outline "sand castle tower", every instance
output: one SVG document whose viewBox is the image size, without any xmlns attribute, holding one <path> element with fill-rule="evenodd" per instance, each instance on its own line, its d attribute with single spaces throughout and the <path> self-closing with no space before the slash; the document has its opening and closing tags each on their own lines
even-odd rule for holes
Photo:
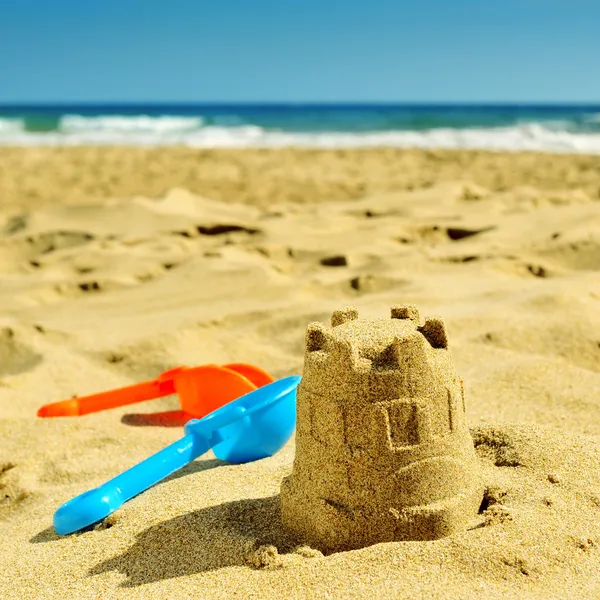
<svg viewBox="0 0 600 600">
<path fill-rule="evenodd" d="M 315 547 L 327 551 L 357 548 L 385 541 L 437 539 L 463 528 L 476 514 L 483 495 L 473 444 L 466 425 L 463 383 L 456 373 L 448 346 L 446 328 L 440 317 L 427 318 L 420 326 L 418 309 L 412 306 L 394 306 L 391 311 L 391 319 L 359 320 L 356 308 L 333 312 L 331 328 L 315 323 L 308 325 L 304 371 L 297 398 L 296 454 L 292 474 L 283 481 L 281 489 L 282 515 L 284 526 Z"/>
</svg>

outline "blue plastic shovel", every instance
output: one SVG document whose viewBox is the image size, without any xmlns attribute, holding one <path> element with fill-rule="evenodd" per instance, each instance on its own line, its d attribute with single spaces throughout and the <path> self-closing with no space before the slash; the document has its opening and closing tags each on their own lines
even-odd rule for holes
<svg viewBox="0 0 600 600">
<path fill-rule="evenodd" d="M 127 501 L 191 462 L 212 448 L 216 458 L 235 464 L 253 461 L 273 455 L 283 447 L 294 431 L 296 419 L 296 390 L 301 378 L 297 376 L 290 376 L 261 387 L 225 405 L 201 419 L 192 419 L 186 424 L 184 437 L 95 489 L 85 492 L 62 505 L 54 514 L 54 527 L 58 534 L 65 535 L 78 531 L 99 522 L 118 509 Z"/>
</svg>

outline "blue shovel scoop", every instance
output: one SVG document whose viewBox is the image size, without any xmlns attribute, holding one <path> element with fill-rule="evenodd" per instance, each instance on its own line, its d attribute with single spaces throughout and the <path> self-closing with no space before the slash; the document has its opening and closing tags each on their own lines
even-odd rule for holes
<svg viewBox="0 0 600 600">
<path fill-rule="evenodd" d="M 81 530 L 102 520 L 122 506 L 127 501 L 194 460 L 212 448 L 216 458 L 235 464 L 254 461 L 273 455 L 283 447 L 294 431 L 296 418 L 296 390 L 301 378 L 297 376 L 290 376 L 261 387 L 223 406 L 199 420 L 193 419 L 186 424 L 184 437 L 100 486 L 84 493 L 63 504 L 54 514 L 54 527 L 58 534 L 65 535 Z"/>
</svg>

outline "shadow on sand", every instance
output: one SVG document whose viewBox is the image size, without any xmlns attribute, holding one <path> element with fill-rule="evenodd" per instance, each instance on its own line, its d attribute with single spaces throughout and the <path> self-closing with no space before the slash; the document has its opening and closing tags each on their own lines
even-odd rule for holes
<svg viewBox="0 0 600 600">
<path fill-rule="evenodd" d="M 123 424 L 136 427 L 182 427 L 193 417 L 186 413 L 180 410 L 173 410 L 154 413 L 129 413 L 122 416 L 121 421 Z"/>
<path fill-rule="evenodd" d="M 248 555 L 262 545 L 274 545 L 280 553 L 289 552 L 296 546 L 282 528 L 279 495 L 271 497 L 236 501 L 187 513 L 149 528 L 138 534 L 135 543 L 122 554 L 102 562 L 89 571 L 89 575 L 98 575 L 112 570 L 124 574 L 127 578 L 121 587 L 133 587 L 166 579 L 215 570 L 225 567 L 248 564 Z"/>
</svg>

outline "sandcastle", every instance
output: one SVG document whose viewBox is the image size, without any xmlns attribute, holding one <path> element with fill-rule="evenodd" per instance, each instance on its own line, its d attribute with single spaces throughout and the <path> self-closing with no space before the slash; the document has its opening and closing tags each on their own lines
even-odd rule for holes
<svg viewBox="0 0 600 600">
<path fill-rule="evenodd" d="M 455 371 L 443 319 L 429 316 L 421 326 L 417 308 L 413 306 L 393 306 L 390 319 L 358 320 L 358 310 L 350 308 L 333 312 L 331 329 L 319 323 L 310 324 L 307 331 L 304 373 L 297 394 L 296 454 L 292 474 L 283 480 L 281 491 L 283 525 L 304 541 L 326 552 L 363 547 L 375 543 L 398 540 L 433 540 L 465 528 L 477 513 L 483 494 L 473 443 L 466 425 L 463 383 Z"/>
</svg>

